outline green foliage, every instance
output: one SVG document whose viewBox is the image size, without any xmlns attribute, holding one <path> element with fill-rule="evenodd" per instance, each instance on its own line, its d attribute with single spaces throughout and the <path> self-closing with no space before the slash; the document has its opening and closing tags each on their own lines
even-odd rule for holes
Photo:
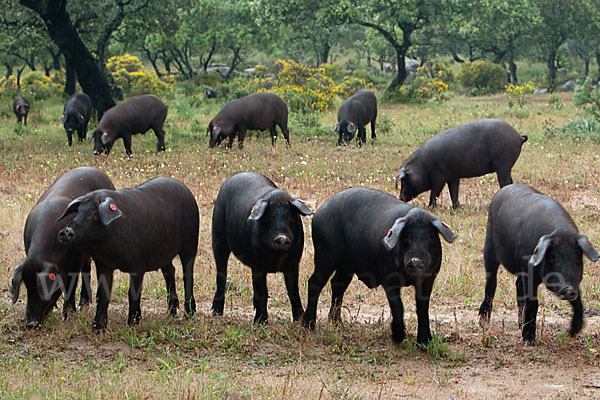
<svg viewBox="0 0 600 400">
<path fill-rule="evenodd" d="M 576 88 L 573 97 L 573 104 L 582 108 L 585 113 L 593 117 L 596 121 L 600 121 L 600 89 L 597 85 L 594 86 L 591 78 L 587 77 L 583 83 L 580 79 L 577 82 L 580 86 Z"/>
<path fill-rule="evenodd" d="M 564 106 L 564 104 L 557 95 L 554 94 L 549 97 L 548 101 L 551 106 L 557 110 L 559 110 L 563 108 Z"/>
<path fill-rule="evenodd" d="M 577 141 L 581 141 L 590 140 L 597 143 L 600 143 L 600 122 L 596 119 L 578 119 L 576 120 L 572 120 L 568 122 L 560 128 L 560 133 L 565 136 Z"/>
<path fill-rule="evenodd" d="M 4 99 L 13 99 L 18 93 L 18 89 L 15 77 L 11 75 L 12 76 L 6 77 L 0 77 L 0 97 Z"/>
<path fill-rule="evenodd" d="M 453 79 L 451 72 L 446 68 L 447 71 L 440 69 L 436 71 L 430 68 L 420 67 L 417 72 L 417 76 L 406 85 L 395 90 L 386 92 L 386 101 L 392 103 L 402 103 L 415 104 L 424 103 L 428 101 L 433 100 L 440 102 L 447 99 L 449 85 L 440 78 L 445 77 L 448 79 Z"/>
<path fill-rule="evenodd" d="M 21 77 L 21 91 L 26 98 L 36 100 L 41 100 L 49 98 L 54 95 L 56 95 L 61 88 L 59 85 L 54 84 L 50 78 L 37 71 L 33 71 Z"/>
<path fill-rule="evenodd" d="M 500 92 L 505 87 L 506 77 L 506 72 L 500 65 L 487 61 L 478 61 L 471 63 L 466 63 L 462 64 L 459 73 L 458 78 L 464 88 L 469 90 L 472 95 L 485 95 Z"/>
<path fill-rule="evenodd" d="M 124 55 L 111 57 L 107 63 L 107 67 L 113 78 L 117 84 L 127 96 L 133 96 L 141 94 L 154 94 L 159 95 L 164 94 L 170 91 L 173 84 L 173 80 L 167 81 L 162 81 L 154 74 L 147 71 L 144 67 L 140 60 L 136 57 L 125 53 Z"/>
</svg>

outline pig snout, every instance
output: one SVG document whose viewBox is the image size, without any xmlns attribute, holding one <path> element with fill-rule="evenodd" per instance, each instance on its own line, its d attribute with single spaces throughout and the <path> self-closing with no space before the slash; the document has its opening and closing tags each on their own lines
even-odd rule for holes
<svg viewBox="0 0 600 400">
<path fill-rule="evenodd" d="M 409 273 L 418 273 L 423 272 L 425 266 L 423 261 L 421 258 L 417 257 L 413 257 L 408 260 L 406 266 Z"/>
<path fill-rule="evenodd" d="M 75 234 L 74 230 L 70 227 L 65 227 L 59 231 L 58 238 L 60 243 L 65 244 L 70 244 L 74 241 Z"/>
<path fill-rule="evenodd" d="M 574 301 L 578 296 L 578 291 L 572 286 L 567 284 L 563 286 L 558 290 L 557 294 L 561 300 Z"/>
<path fill-rule="evenodd" d="M 273 241 L 273 245 L 275 249 L 280 250 L 287 250 L 290 248 L 291 244 L 291 239 L 287 236 L 283 234 L 280 234 L 275 237 Z"/>
</svg>

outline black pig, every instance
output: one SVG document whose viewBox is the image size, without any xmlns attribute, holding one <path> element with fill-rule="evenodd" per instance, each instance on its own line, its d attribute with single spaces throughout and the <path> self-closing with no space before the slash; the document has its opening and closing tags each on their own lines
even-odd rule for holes
<svg viewBox="0 0 600 400">
<path fill-rule="evenodd" d="M 600 257 L 586 236 L 578 233 L 578 229 L 567 212 L 559 203 L 528 186 L 520 184 L 514 184 L 497 191 L 490 204 L 484 250 L 484 261 L 486 272 L 485 297 L 479 311 L 481 326 L 489 323 L 497 282 L 497 271 L 500 263 L 511 273 L 517 275 L 516 286 L 519 325 L 522 329 L 523 340 L 526 344 L 535 345 L 536 316 L 538 307 L 537 293 L 539 284 L 543 283 L 560 298 L 570 302 L 573 310 L 570 334 L 575 336 L 583 327 L 583 308 L 579 287 L 583 272 L 582 254 L 595 262 Z"/>
<path fill-rule="evenodd" d="M 18 95 L 14 98 L 13 105 L 13 111 L 17 118 L 17 122 L 20 123 L 23 121 L 24 125 L 27 125 L 27 119 L 30 106 L 29 104 L 22 96 Z"/>
<path fill-rule="evenodd" d="M 75 93 L 69 98 L 65 104 L 61 120 L 62 120 L 68 139 L 68 145 L 72 147 L 72 135 L 74 131 L 77 131 L 77 135 L 80 142 L 85 140 L 87 133 L 87 127 L 92 111 L 92 106 L 91 101 L 88 95 L 84 93 Z"/>
<path fill-rule="evenodd" d="M 520 153 L 522 145 L 528 138 L 524 135 L 520 136 L 517 131 L 504 121 L 492 119 L 474 121 L 446 130 L 432 137 L 411 154 L 409 158 L 405 161 L 396 177 L 396 189 L 401 181 L 401 191 L 400 198 L 404 201 L 409 201 L 421 193 L 431 189 L 429 207 L 435 207 L 437 198 L 447 182 L 453 207 L 458 208 L 459 179 L 484 175 L 496 171 L 500 188 L 512 183 L 511 170 Z"/>
<path fill-rule="evenodd" d="M 119 138 L 123 139 L 124 144 L 127 155 L 131 155 L 131 136 L 140 133 L 144 133 L 150 129 L 153 130 L 158 140 L 157 147 L 157 151 L 164 151 L 165 149 L 163 125 L 167 115 L 168 109 L 167 105 L 154 95 L 141 95 L 132 98 L 122 103 L 111 108 L 105 112 L 96 128 L 90 135 L 88 142 L 94 139 L 95 141 L 93 153 L 97 155 L 103 152 L 109 154 L 114 142 Z"/>
<path fill-rule="evenodd" d="M 288 145 L 290 144 L 288 126 L 288 111 L 286 102 L 275 94 L 267 92 L 263 92 L 246 96 L 232 101 L 226 104 L 221 110 L 210 122 L 207 128 L 207 133 L 210 133 L 209 147 L 212 148 L 220 144 L 223 139 L 228 138 L 229 142 L 229 148 L 232 147 L 234 139 L 237 133 L 240 150 L 243 146 L 244 137 L 247 130 L 256 130 L 263 131 L 269 128 L 272 140 L 273 147 L 276 141 L 277 135 L 276 124 L 280 128 L 286 140 Z"/>
<path fill-rule="evenodd" d="M 254 294 L 253 303 L 256 310 L 254 323 L 268 322 L 267 301 L 268 295 L 266 281 L 266 273 L 283 272 L 288 295 L 291 303 L 293 319 L 298 321 L 303 313 L 298 287 L 298 270 L 303 248 L 304 233 L 300 216 L 313 214 L 303 203 L 278 187 L 266 177 L 257 173 L 247 172 L 232 176 L 223 184 L 216 199 L 212 221 L 212 246 L 217 268 L 216 291 L 212 307 L 214 316 L 223 314 L 228 259 L 231 252 L 242 262 L 251 268 Z"/>
<path fill-rule="evenodd" d="M 66 318 L 69 309 L 75 309 L 75 291 L 80 270 L 82 274 L 82 288 L 80 298 L 80 304 L 88 303 L 91 298 L 90 277 L 90 258 L 80 249 L 70 248 L 60 244 L 57 236 L 59 231 L 69 222 L 70 218 L 57 222 L 57 218 L 61 215 L 67 205 L 76 198 L 96 189 L 115 189 L 108 176 L 96 168 L 83 167 L 71 170 L 59 178 L 41 197 L 27 217 L 24 232 L 25 251 L 27 256 L 24 262 L 16 267 L 11 283 L 12 301 L 17 302 L 20 286 L 23 282 L 27 290 L 26 323 L 28 328 L 38 327 L 55 304 L 63 291 L 65 298 L 64 302 L 63 317 Z"/>
<path fill-rule="evenodd" d="M 402 202 L 389 194 L 377 190 L 362 188 L 353 188 L 335 194 L 317 210 L 312 222 L 312 232 L 315 251 L 315 270 L 308 282 L 308 301 L 303 326 L 313 329 L 315 323 L 318 299 L 323 288 L 334 271 L 336 273 L 331 280 L 332 298 L 329 320 L 340 321 L 343 296 L 354 275 L 371 289 L 383 285 L 390 306 L 393 319 L 391 326 L 393 339 L 400 343 L 405 337 L 405 328 L 403 320 L 403 307 L 400 295 L 401 287 L 414 286 L 418 321 L 417 343 L 426 344 L 431 340 L 428 311 L 432 286 L 441 266 L 442 250 L 438 233 L 448 242 L 453 242 L 456 236 L 439 218 L 434 217 L 422 209 Z"/>
<path fill-rule="evenodd" d="M 69 204 L 60 219 L 75 213 L 73 220 L 58 233 L 59 241 L 64 244 L 83 249 L 95 259 L 98 279 L 97 308 L 94 324 L 94 333 L 98 333 L 107 325 L 107 310 L 113 282 L 113 273 L 115 268 L 130 274 L 128 324 L 138 323 L 141 316 L 140 298 L 144 273 L 161 268 L 165 280 L 168 296 L 168 311 L 174 316 L 179 304 L 175 288 L 175 270 L 171 260 L 178 254 L 182 264 L 185 294 L 185 310 L 187 315 L 192 315 L 196 308 L 193 292 L 193 266 L 197 251 L 199 220 L 198 207 L 192 192 L 181 182 L 171 178 L 159 177 L 148 181 L 134 188 L 119 190 L 98 190 L 76 199 Z"/>
<path fill-rule="evenodd" d="M 337 120 L 337 124 L 334 132 L 339 136 L 337 145 L 344 145 L 351 141 L 358 128 L 357 143 L 359 146 L 366 141 L 366 132 L 365 125 L 370 122 L 372 140 L 376 138 L 375 128 L 377 113 L 377 103 L 375 95 L 371 92 L 367 90 L 360 90 L 344 102 L 338 111 Z"/>
</svg>

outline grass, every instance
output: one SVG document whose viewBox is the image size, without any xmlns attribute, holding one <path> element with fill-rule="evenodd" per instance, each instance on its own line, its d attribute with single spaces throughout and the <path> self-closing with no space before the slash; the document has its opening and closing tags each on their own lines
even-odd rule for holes
<svg viewBox="0 0 600 400">
<path fill-rule="evenodd" d="M 415 343 L 417 328 L 413 288 L 402 290 L 408 339 L 398 346 L 390 340 L 390 311 L 382 289 L 370 290 L 354 279 L 345 296 L 341 326 L 326 322 L 330 301 L 329 287 L 321 294 L 316 331 L 308 332 L 293 322 L 282 275 L 268 276 L 270 325 L 253 327 L 252 288 L 248 268 L 231 257 L 228 274 L 233 286 L 227 291 L 224 317 L 213 317 L 210 311 L 215 278 L 210 229 L 213 201 L 226 178 L 240 171 L 260 171 L 315 210 L 333 193 L 351 187 L 372 187 L 395 194 L 393 177 L 404 159 L 428 137 L 444 129 L 478 118 L 502 118 L 530 137 L 512 173 L 515 181 L 529 184 L 559 200 L 594 243 L 600 243 L 599 145 L 596 141 L 574 140 L 555 129 L 550 136 L 545 127 L 561 127 L 578 114 L 568 94 L 558 95 L 564 106 L 558 109 L 549 103 L 549 96 L 528 96 L 525 115 L 514 115 L 503 95 L 476 98 L 456 96 L 441 104 L 381 106 L 386 131 L 362 147 L 336 147 L 333 132 L 335 111 L 318 116 L 322 128 L 304 129 L 300 120 L 290 128 L 292 147 L 288 149 L 280 139 L 273 150 L 267 134 L 249 137 L 243 150 L 208 149 L 205 127 L 222 103 L 186 99 L 178 95 L 168 99 L 166 152 L 156 154 L 154 133 L 133 136 L 133 157 L 128 159 L 119 140 L 108 157 L 91 155 L 91 145 L 77 144 L 69 148 L 59 119 L 63 103 L 58 99 L 35 102 L 27 127 L 18 126 L 10 113 L 0 113 L 0 231 L 8 234 L 0 237 L 0 282 L 9 283 L 14 267 L 24 259 L 22 235 L 25 218 L 41 194 L 59 175 L 77 166 L 96 166 L 109 174 L 118 188 L 130 187 L 157 176 L 172 176 L 186 183 L 194 193 L 200 209 L 199 250 L 195 266 L 195 293 L 199 313 L 191 320 L 168 317 L 164 281 L 160 273 L 148 273 L 144 281 L 141 325 L 132 328 L 126 325 L 128 276 L 116 272 L 107 331 L 97 336 L 90 334 L 95 304 L 63 321 L 57 309 L 39 331 L 24 329 L 25 295 L 13 306 L 6 286 L 0 289 L 0 398 L 53 398 L 316 399 L 428 398 L 441 393 L 443 397 L 518 397 L 520 389 L 514 376 L 516 369 L 535 391 L 537 378 L 541 394 L 547 381 L 563 386 L 559 394 L 570 393 L 577 397 L 588 397 L 585 379 L 574 381 L 573 376 L 584 376 L 600 364 L 600 332 L 597 317 L 590 317 L 580 336 L 569 338 L 570 308 L 545 289 L 540 289 L 539 327 L 544 314 L 544 330 L 536 349 L 522 347 L 516 320 L 514 278 L 501 269 L 490 327 L 483 331 L 477 326 L 477 310 L 483 297 L 484 273 L 481 256 L 489 201 L 498 188 L 495 175 L 461 181 L 460 201 L 464 208 L 453 212 L 446 188 L 435 211 L 459 236 L 454 244 L 443 243 L 443 264 L 432 294 L 430 317 L 434 341 L 425 349 Z M 582 290 L 585 309 L 600 312 L 600 266 L 586 260 Z M 300 292 L 305 305 L 308 278 L 314 269 L 310 219 L 305 218 L 305 250 L 300 267 Z M 181 269 L 176 259 L 178 297 L 183 298 Z M 425 208 L 428 194 L 423 194 L 412 202 Z M 539 379 L 532 371 L 542 371 L 553 378 Z M 497 383 L 493 393 L 485 392 L 489 381 Z M 560 367 L 567 372 L 551 373 Z"/>
</svg>

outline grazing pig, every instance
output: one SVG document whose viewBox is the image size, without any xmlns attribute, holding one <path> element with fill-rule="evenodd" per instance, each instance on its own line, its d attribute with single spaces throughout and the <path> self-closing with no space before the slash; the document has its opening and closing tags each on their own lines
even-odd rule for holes
<svg viewBox="0 0 600 400">
<path fill-rule="evenodd" d="M 600 257 L 586 236 L 578 233 L 578 229 L 565 209 L 554 200 L 525 185 L 513 184 L 498 190 L 490 204 L 484 250 L 484 261 L 486 273 L 485 298 L 480 307 L 480 326 L 489 323 L 497 282 L 497 271 L 500 263 L 511 273 L 517 275 L 516 286 L 519 325 L 522 329 L 522 335 L 524 343 L 535 346 L 536 315 L 538 308 L 537 292 L 539 284 L 544 283 L 548 289 L 557 294 L 560 299 L 570 301 L 573 311 L 570 334 L 575 336 L 583 327 L 583 307 L 579 287 L 583 272 L 582 254 L 595 262 Z"/>
<path fill-rule="evenodd" d="M 360 90 L 344 102 L 338 111 L 337 120 L 337 124 L 334 132 L 339 136 L 337 145 L 345 145 L 351 141 L 358 128 L 357 143 L 358 146 L 366 142 L 366 135 L 365 124 L 370 123 L 372 139 L 376 139 L 375 128 L 377 113 L 377 103 L 375 95 L 371 91 L 365 90 Z"/>
<path fill-rule="evenodd" d="M 303 248 L 304 233 L 300 216 L 313 214 L 303 203 L 278 187 L 265 176 L 250 171 L 232 176 L 223 184 L 216 199 L 212 221 L 212 246 L 217 268 L 216 290 L 212 307 L 214 315 L 223 315 L 228 259 L 231 252 L 242 262 L 251 268 L 254 294 L 255 323 L 264 323 L 268 322 L 267 305 L 268 295 L 266 281 L 266 273 L 283 272 L 294 321 L 299 320 L 303 313 L 298 287 L 298 270 Z"/>
<path fill-rule="evenodd" d="M 76 198 L 96 189 L 115 189 L 108 176 L 96 168 L 83 167 L 71 170 L 59 178 L 42 196 L 27 217 L 24 232 L 25 251 L 27 256 L 24 262 L 16 267 L 10 286 L 13 304 L 18 300 L 21 283 L 24 283 L 27 290 L 26 319 L 26 327 L 31 328 L 38 327 L 55 304 L 63 291 L 64 295 L 63 317 L 67 317 L 68 309 L 75 309 L 75 291 L 80 270 L 82 274 L 82 288 L 80 298 L 80 304 L 88 303 L 91 298 L 90 277 L 90 257 L 81 249 L 71 248 L 61 245 L 58 240 L 58 232 L 69 222 L 70 218 L 57 222 L 57 218 L 61 215 L 67 205 Z"/>
<path fill-rule="evenodd" d="M 484 175 L 496 171 L 500 188 L 512 183 L 511 170 L 520 153 L 522 145 L 527 141 L 527 135 L 520 136 L 517 131 L 505 122 L 493 119 L 485 119 L 471 122 L 449 129 L 438 134 L 429 139 L 408 157 L 402 166 L 396 178 L 396 189 L 401 181 L 401 191 L 400 198 L 404 201 L 409 201 L 421 193 L 431 189 L 429 207 L 434 208 L 438 197 L 447 182 L 453 207 L 458 208 L 459 179 Z"/>
<path fill-rule="evenodd" d="M 231 148 L 236 134 L 238 135 L 239 146 L 242 150 L 245 136 L 247 130 L 256 130 L 263 131 L 269 128 L 272 140 L 272 144 L 274 147 L 277 137 L 276 124 L 281 129 L 288 145 L 290 144 L 287 124 L 288 120 L 288 111 L 286 102 L 275 94 L 267 92 L 263 92 L 246 96 L 232 101 L 226 104 L 223 108 L 210 122 L 207 128 L 207 133 L 210 133 L 209 147 L 212 148 L 220 144 L 223 139 L 228 138 L 229 142 L 229 148 Z"/>
<path fill-rule="evenodd" d="M 431 340 L 428 311 L 430 297 L 434 281 L 440 269 L 442 256 L 439 234 L 449 243 L 453 242 L 456 236 L 442 221 L 420 208 L 406 204 L 385 192 L 363 188 L 352 188 L 335 194 L 317 210 L 312 222 L 315 268 L 308 282 L 308 300 L 303 326 L 312 329 L 315 324 L 318 300 L 321 292 L 331 275 L 336 272 L 331 280 L 332 298 L 329 320 L 340 321 L 343 296 L 354 275 L 371 289 L 383 285 L 390 306 L 393 319 L 391 326 L 393 339 L 400 343 L 405 337 L 405 328 L 403 320 L 403 307 L 400 295 L 400 288 L 414 285 L 418 323 L 417 343 L 426 344 Z"/>
<path fill-rule="evenodd" d="M 68 141 L 68 145 L 72 147 L 72 135 L 74 131 L 77 131 L 77 135 L 80 142 L 85 140 L 87 133 L 87 127 L 92 111 L 92 106 L 91 101 L 88 95 L 84 93 L 75 93 L 69 98 L 65 104 L 62 117 L 61 119 L 67 134 Z"/>
<path fill-rule="evenodd" d="M 96 128 L 90 135 L 88 142 L 94 139 L 95 143 L 93 152 L 97 155 L 103 152 L 109 154 L 114 142 L 119 138 L 123 139 L 124 144 L 127 155 L 131 156 L 131 136 L 139 133 L 143 134 L 150 129 L 153 130 L 158 140 L 157 147 L 157 151 L 164 151 L 165 149 L 163 125 L 167 115 L 168 107 L 157 97 L 153 95 L 141 95 L 132 98 L 118 105 L 111 108 L 105 112 Z"/>
<path fill-rule="evenodd" d="M 13 105 L 13 111 L 17 118 L 17 122 L 20 123 L 23 121 L 24 125 L 27 125 L 27 119 L 30 106 L 29 104 L 22 96 L 18 95 L 14 98 Z"/>
<path fill-rule="evenodd" d="M 113 273 L 115 268 L 130 274 L 128 324 L 138 323 L 141 316 L 140 299 L 144 273 L 161 268 L 166 283 L 168 298 L 168 311 L 175 316 L 179 303 L 175 288 L 175 270 L 171 260 L 178 254 L 182 264 L 185 294 L 185 310 L 187 315 L 192 315 L 196 308 L 193 292 L 193 265 L 197 251 L 199 220 L 198 206 L 192 193 L 183 183 L 171 178 L 159 177 L 148 181 L 134 188 L 119 190 L 97 190 L 72 201 L 59 219 L 75 214 L 73 220 L 58 233 L 59 241 L 63 244 L 83 249 L 95 259 L 98 279 L 97 307 L 93 330 L 97 334 L 107 326 L 107 310 L 113 282 Z"/>
</svg>

